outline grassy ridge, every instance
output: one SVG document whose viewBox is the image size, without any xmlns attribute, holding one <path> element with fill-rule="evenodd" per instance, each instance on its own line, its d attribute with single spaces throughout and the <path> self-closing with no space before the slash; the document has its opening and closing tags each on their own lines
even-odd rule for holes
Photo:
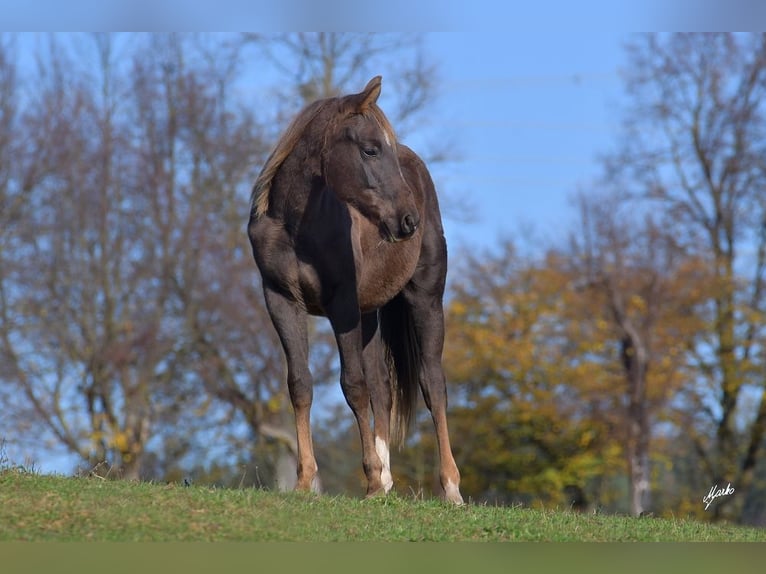
<svg viewBox="0 0 766 574">
<path fill-rule="evenodd" d="M 370 500 L 291 493 L 284 494 L 258 490 L 231 490 L 194 486 L 166 485 L 38 475 L 10 470 L 0 472 L 0 541 L 420 541 L 766 541 L 766 530 L 723 525 L 711 525 L 691 521 L 580 514 L 569 512 L 469 505 L 458 508 L 435 501 L 414 501 L 395 495 Z"/>
</svg>

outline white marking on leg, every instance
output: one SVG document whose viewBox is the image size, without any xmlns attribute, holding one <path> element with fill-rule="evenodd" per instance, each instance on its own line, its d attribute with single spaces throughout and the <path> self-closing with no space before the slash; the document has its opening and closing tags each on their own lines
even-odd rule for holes
<svg viewBox="0 0 766 574">
<path fill-rule="evenodd" d="M 390 453 L 386 441 L 377 436 L 375 438 L 375 445 L 376 451 L 383 465 L 383 468 L 381 472 L 381 479 L 385 492 L 388 493 L 391 489 L 393 485 L 393 480 L 390 468 Z"/>
<path fill-rule="evenodd" d="M 458 486 L 450 480 L 448 480 L 444 488 L 445 490 L 445 496 L 446 500 L 453 503 L 457 505 L 463 505 L 464 503 L 461 494 L 460 494 Z"/>
</svg>

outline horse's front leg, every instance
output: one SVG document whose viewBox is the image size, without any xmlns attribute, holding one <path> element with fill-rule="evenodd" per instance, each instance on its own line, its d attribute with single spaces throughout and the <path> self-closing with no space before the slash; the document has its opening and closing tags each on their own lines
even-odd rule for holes
<svg viewBox="0 0 766 574">
<path fill-rule="evenodd" d="M 288 389 L 295 416 L 298 454 L 296 490 L 311 490 L 318 470 L 314 454 L 310 425 L 310 412 L 313 396 L 313 381 L 308 365 L 308 356 L 307 315 L 299 305 L 276 291 L 263 287 L 268 310 L 286 355 Z"/>
<path fill-rule="evenodd" d="M 366 383 L 363 364 L 363 356 L 364 340 L 361 314 L 358 306 L 355 285 L 354 289 L 340 290 L 327 310 L 336 337 L 341 361 L 341 386 L 345 397 L 356 418 L 360 433 L 363 461 L 363 467 L 367 481 L 367 497 L 383 493 L 390 487 L 390 477 L 385 485 L 381 477 L 384 467 L 376 448 L 375 442 L 370 424 L 370 391 Z"/>
<path fill-rule="evenodd" d="M 393 485 L 393 480 L 390 467 L 390 453 L 389 449 L 390 435 L 390 422 L 392 406 L 392 394 L 387 370 L 384 360 L 384 351 L 381 339 L 379 325 L 378 314 L 376 310 L 362 316 L 363 342 L 363 363 L 365 378 L 370 394 L 372 410 L 375 449 L 382 463 L 381 480 L 383 488 L 386 493 L 390 491 Z"/>
</svg>

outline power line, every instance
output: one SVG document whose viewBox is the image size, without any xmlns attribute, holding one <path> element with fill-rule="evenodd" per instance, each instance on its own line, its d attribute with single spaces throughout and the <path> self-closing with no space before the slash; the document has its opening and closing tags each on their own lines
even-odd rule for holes
<svg viewBox="0 0 766 574">
<path fill-rule="evenodd" d="M 507 76 L 459 79 L 446 79 L 440 83 L 440 90 L 458 91 L 479 89 L 486 90 L 512 87 L 518 88 L 568 84 L 575 86 L 580 86 L 585 84 L 606 83 L 620 80 L 619 71 L 610 71 L 579 73 L 523 76 Z"/>
</svg>

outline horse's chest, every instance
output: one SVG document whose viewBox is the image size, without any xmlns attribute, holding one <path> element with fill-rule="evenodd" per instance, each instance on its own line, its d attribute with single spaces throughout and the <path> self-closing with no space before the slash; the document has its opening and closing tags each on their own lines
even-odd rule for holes
<svg viewBox="0 0 766 574">
<path fill-rule="evenodd" d="M 356 291 L 358 306 L 364 312 L 382 307 L 402 290 L 414 273 L 417 262 L 416 249 L 396 249 L 399 245 L 381 245 L 377 253 L 364 255 L 357 254 L 353 261 L 352 274 L 339 274 L 324 272 L 328 270 L 315 262 L 298 262 L 298 273 L 301 298 L 309 312 L 315 314 L 324 314 L 324 306 L 332 299 L 342 293 L 341 284 L 350 285 L 349 281 L 353 281 Z"/>
<path fill-rule="evenodd" d="M 295 273 L 287 271 L 280 274 L 296 277 L 297 281 L 292 286 L 286 285 L 295 298 L 302 301 L 308 311 L 314 314 L 324 315 L 328 305 L 339 297 L 350 304 L 354 304 L 352 292 L 356 291 L 356 302 L 362 311 L 369 311 L 383 306 L 400 292 L 414 274 L 419 257 L 423 234 L 419 230 L 411 239 L 396 243 L 384 242 L 378 228 L 351 208 L 351 225 L 346 227 L 326 225 L 327 218 L 324 225 L 304 225 L 294 241 Z"/>
<path fill-rule="evenodd" d="M 360 308 L 365 311 L 381 307 L 401 291 L 413 275 L 417 264 L 419 249 L 418 240 L 404 243 L 380 245 L 374 252 L 365 254 L 358 259 L 358 280 L 357 289 Z"/>
</svg>

